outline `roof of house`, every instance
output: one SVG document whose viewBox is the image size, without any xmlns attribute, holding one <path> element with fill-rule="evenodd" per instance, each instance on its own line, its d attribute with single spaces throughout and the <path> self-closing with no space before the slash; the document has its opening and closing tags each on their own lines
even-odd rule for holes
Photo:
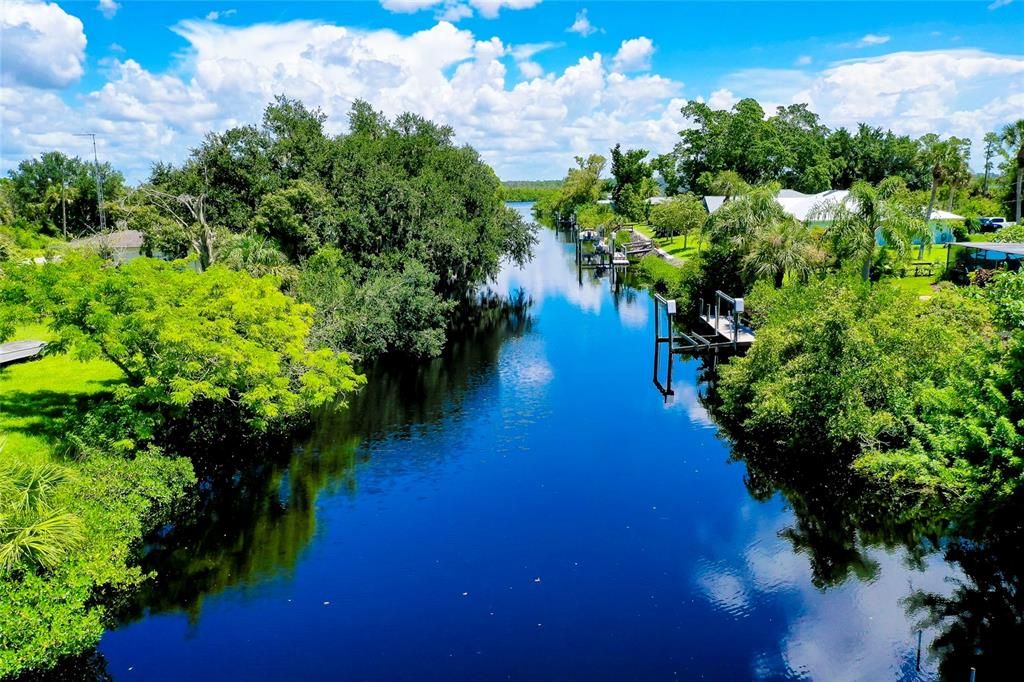
<svg viewBox="0 0 1024 682">
<path fill-rule="evenodd" d="M 776 200 L 785 212 L 799 220 L 804 221 L 817 209 L 826 209 L 830 206 L 846 201 L 850 192 L 846 190 L 829 190 L 815 194 L 804 194 L 794 190 L 780 190 L 776 196 Z M 713 213 L 721 207 L 725 200 L 724 196 L 705 196 L 704 200 L 709 213 Z"/>
<path fill-rule="evenodd" d="M 934 209 L 930 215 L 929 220 L 964 220 L 964 217 L 951 212 L 937 209 Z"/>
<path fill-rule="evenodd" d="M 985 242 L 954 242 L 953 245 L 980 250 L 991 251 L 1008 254 L 1024 256 L 1024 243 Z"/>
<path fill-rule="evenodd" d="M 141 248 L 144 240 L 144 236 L 142 232 L 137 230 L 121 230 L 112 232 L 97 234 L 83 238 L 73 240 L 68 244 L 74 247 L 84 247 L 105 245 L 114 248 Z"/>
</svg>

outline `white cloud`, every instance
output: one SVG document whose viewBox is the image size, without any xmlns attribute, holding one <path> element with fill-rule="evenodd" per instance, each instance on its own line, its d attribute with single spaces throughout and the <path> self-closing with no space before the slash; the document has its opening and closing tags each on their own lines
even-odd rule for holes
<svg viewBox="0 0 1024 682">
<path fill-rule="evenodd" d="M 584 37 L 586 37 L 600 30 L 591 23 L 587 15 L 587 9 L 585 8 L 577 13 L 573 23 L 566 31 L 577 33 Z"/>
<path fill-rule="evenodd" d="M 68 14 L 56 4 L 18 0 L 5 0 L 3 11 L 0 15 L 0 30 L 4 36 L 0 43 L 0 61 L 3 65 L 0 75 L 0 83 L 6 86 L 23 85 L 45 88 L 63 88 L 76 82 L 83 74 L 86 40 L 82 22 L 78 18 Z M 11 103 L 5 99 L 5 106 Z"/>
<path fill-rule="evenodd" d="M 891 40 L 891 36 L 887 35 L 869 33 L 860 38 L 859 40 L 853 43 L 846 44 L 845 46 L 859 48 L 881 45 L 887 43 Z"/>
<path fill-rule="evenodd" d="M 122 6 L 115 0 L 100 0 L 96 8 L 107 19 L 112 19 L 120 8 Z"/>
<path fill-rule="evenodd" d="M 755 97 L 769 113 L 777 105 L 805 102 L 831 127 L 852 126 L 864 122 L 914 136 L 930 132 L 968 137 L 975 141 L 974 151 L 976 164 L 984 133 L 1015 117 L 1024 109 L 1024 56 L 1002 55 L 976 50 L 955 49 L 917 52 L 896 52 L 876 57 L 837 62 L 817 72 L 791 69 L 748 69 L 735 72 L 722 79 L 720 86 L 742 97 Z"/>
<path fill-rule="evenodd" d="M 994 10 L 1007 5 L 1011 4 L 1014 0 L 996 0 L 987 6 L 989 10 Z"/>
<path fill-rule="evenodd" d="M 531 58 L 554 43 L 507 46 L 495 37 L 484 41 L 446 21 L 407 37 L 388 30 L 367 31 L 312 20 L 239 27 L 191 19 L 172 27 L 190 46 L 166 72 L 151 72 L 133 60 L 110 60 L 108 81 L 100 88 L 84 93 L 70 106 L 60 100 L 44 105 L 26 88 L 4 95 L 4 164 L 65 144 L 65 134 L 87 127 L 101 133 L 104 156 L 138 180 L 156 159 L 177 161 L 209 131 L 259 121 L 262 110 L 275 94 L 285 93 L 328 112 L 331 132 L 344 131 L 351 102 L 361 97 L 391 116 L 409 110 L 454 127 L 460 142 L 475 146 L 503 177 L 556 177 L 562 175 L 575 155 L 607 150 L 617 142 L 654 149 L 670 149 L 685 122 L 680 112 L 682 83 L 655 74 L 631 76 L 612 71 L 601 54 L 585 55 L 560 72 L 546 73 Z M 506 61 L 517 57 L 517 74 L 510 74 Z M 48 106 L 46 115 L 35 114 L 40 106 Z"/>
<path fill-rule="evenodd" d="M 517 10 L 530 8 L 539 4 L 541 0 L 380 0 L 380 4 L 387 10 L 397 13 L 413 13 L 432 8 L 436 9 L 436 14 L 439 19 L 450 21 L 455 21 L 472 16 L 474 8 L 481 17 L 492 19 L 498 17 L 501 9 Z"/>
<path fill-rule="evenodd" d="M 216 21 L 222 18 L 226 18 L 231 16 L 237 13 L 237 9 L 227 9 L 229 10 L 217 11 L 211 11 L 204 17 L 208 21 Z"/>
<path fill-rule="evenodd" d="M 805 66 L 811 64 L 813 60 L 811 56 L 807 55 L 802 55 L 795 60 L 795 65 L 800 66 Z"/>
<path fill-rule="evenodd" d="M 136 179 L 143 177 L 154 160 L 180 161 L 207 131 L 259 121 L 263 109 L 276 93 L 298 98 L 328 113 L 331 133 L 343 131 L 353 99 L 364 99 L 390 116 L 409 110 L 454 127 L 460 143 L 472 144 L 503 178 L 561 177 L 578 153 L 605 152 L 617 142 L 658 152 L 670 150 L 688 121 L 681 115 L 683 83 L 656 73 L 637 73 L 625 68 L 645 66 L 654 47 L 645 37 L 612 58 L 598 53 L 582 55 L 565 68 L 546 73 L 535 56 L 555 43 L 507 45 L 497 38 L 483 40 L 445 20 L 412 35 L 347 27 L 314 20 L 235 27 L 203 20 L 183 21 L 172 28 L 189 46 L 166 70 L 151 71 L 132 59 L 111 59 L 104 64 L 106 83 L 66 99 L 48 91 L 75 83 L 83 73 L 85 38 L 81 23 L 53 4 L 8 2 L 4 15 L 1 172 L 26 157 L 57 147 L 76 154 L 82 142 L 70 134 L 85 129 L 99 131 L 102 155 Z M 1024 111 L 1024 57 L 967 50 L 899 52 L 868 59 L 849 60 L 814 69 L 745 69 L 726 75 L 707 98 L 712 107 L 729 108 L 741 97 L 757 97 L 769 113 L 775 105 L 806 101 L 832 127 L 864 121 L 914 135 L 931 131 L 972 137 L 978 151 L 983 133 Z"/>
<path fill-rule="evenodd" d="M 654 52 L 654 47 L 652 42 L 649 38 L 643 36 L 623 41 L 613 59 L 612 66 L 614 70 L 623 72 L 645 70 L 650 69 L 650 59 Z"/>
<path fill-rule="evenodd" d="M 732 91 L 726 88 L 722 88 L 713 92 L 708 99 L 707 103 L 710 108 L 716 110 L 726 110 L 731 109 L 734 104 L 738 101 L 738 98 L 734 95 Z"/>
</svg>

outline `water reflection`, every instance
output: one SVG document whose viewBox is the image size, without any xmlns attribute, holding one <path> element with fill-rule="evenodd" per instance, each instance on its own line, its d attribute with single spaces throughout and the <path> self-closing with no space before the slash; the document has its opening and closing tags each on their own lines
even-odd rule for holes
<svg viewBox="0 0 1024 682">
<path fill-rule="evenodd" d="M 317 531 L 317 500 L 323 494 L 352 494 L 356 487 L 355 471 L 380 439 L 426 426 L 457 410 L 477 383 L 494 371 L 502 343 L 528 335 L 532 325 L 529 300 L 520 294 L 506 299 L 486 297 L 465 312 L 459 323 L 463 331 L 440 359 L 414 367 L 385 361 L 370 369 L 371 380 L 351 401 L 347 409 L 319 414 L 310 432 L 293 447 L 261 454 L 255 462 L 197 462 L 201 484 L 192 509 L 148 538 L 141 563 L 144 571 L 155 571 L 160 579 L 148 582 L 119 612 L 120 621 L 127 622 L 152 613 L 183 611 L 196 624 L 206 599 L 234 586 L 255 591 L 263 582 L 290 574 Z M 405 458 L 390 464 L 404 468 L 430 466 L 430 454 L 418 460 Z M 387 476 L 389 466 L 385 459 L 381 473 Z"/>
</svg>

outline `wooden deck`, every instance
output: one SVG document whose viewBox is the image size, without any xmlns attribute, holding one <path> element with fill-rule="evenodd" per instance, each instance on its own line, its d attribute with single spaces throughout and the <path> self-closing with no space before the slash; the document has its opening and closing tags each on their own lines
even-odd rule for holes
<svg viewBox="0 0 1024 682">
<path fill-rule="evenodd" d="M 0 366 L 6 365 L 16 362 L 33 358 L 39 355 L 40 353 L 47 344 L 43 341 L 36 341 L 26 340 L 0 344 Z"/>
</svg>

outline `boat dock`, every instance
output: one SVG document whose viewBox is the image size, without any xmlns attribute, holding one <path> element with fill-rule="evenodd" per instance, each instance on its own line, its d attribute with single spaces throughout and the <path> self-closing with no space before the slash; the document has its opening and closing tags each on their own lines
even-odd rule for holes
<svg viewBox="0 0 1024 682">
<path fill-rule="evenodd" d="M 0 344 L 0 367 L 17 362 L 34 358 L 40 354 L 47 344 L 43 341 L 24 340 Z"/>
</svg>

